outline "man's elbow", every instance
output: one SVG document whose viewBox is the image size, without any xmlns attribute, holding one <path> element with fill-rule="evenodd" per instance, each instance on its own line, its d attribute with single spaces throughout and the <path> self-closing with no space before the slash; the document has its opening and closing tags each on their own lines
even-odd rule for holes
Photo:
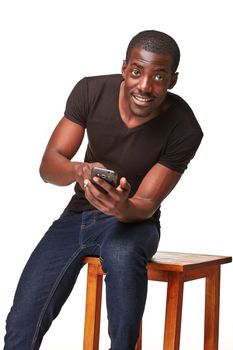
<svg viewBox="0 0 233 350">
<path fill-rule="evenodd" d="M 46 167 L 43 161 L 42 159 L 42 161 L 39 168 L 39 172 L 40 176 L 44 182 L 47 182 L 45 183 L 49 182 L 47 177 L 48 175 L 46 169 Z"/>
</svg>

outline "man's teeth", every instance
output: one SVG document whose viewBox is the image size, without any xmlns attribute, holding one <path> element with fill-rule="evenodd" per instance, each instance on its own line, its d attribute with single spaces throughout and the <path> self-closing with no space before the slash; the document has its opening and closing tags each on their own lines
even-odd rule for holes
<svg viewBox="0 0 233 350">
<path fill-rule="evenodd" d="M 136 100 L 140 101 L 141 102 L 148 102 L 152 100 L 153 99 L 149 98 L 138 96 L 134 96 Z"/>
</svg>

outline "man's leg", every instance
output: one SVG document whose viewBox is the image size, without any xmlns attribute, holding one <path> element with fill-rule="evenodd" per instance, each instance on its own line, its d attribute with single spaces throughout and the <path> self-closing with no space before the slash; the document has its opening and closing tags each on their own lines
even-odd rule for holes
<svg viewBox="0 0 233 350">
<path fill-rule="evenodd" d="M 79 235 L 81 223 L 81 214 L 70 213 L 63 215 L 59 220 L 55 221 L 38 245 L 32 254 L 21 276 L 15 296 L 13 305 L 7 319 L 5 342 L 4 350 L 34 350 L 39 349 L 42 339 L 54 319 L 58 314 L 62 306 L 69 295 L 75 283 L 78 274 L 82 266 L 80 260 L 82 256 L 82 252 L 80 248 L 80 242 Z"/>
<path fill-rule="evenodd" d="M 105 279 L 106 285 L 106 293 L 110 335 L 111 339 L 111 350 L 134 350 L 139 333 L 140 322 L 143 314 L 146 300 L 147 290 L 147 272 L 146 267 L 147 263 L 157 250 L 160 235 L 157 227 L 152 220 L 147 220 L 139 223 L 127 224 L 121 223 L 112 218 L 112 226 L 108 228 L 109 232 L 106 236 L 101 246 L 101 256 L 103 269 L 107 274 Z"/>
</svg>

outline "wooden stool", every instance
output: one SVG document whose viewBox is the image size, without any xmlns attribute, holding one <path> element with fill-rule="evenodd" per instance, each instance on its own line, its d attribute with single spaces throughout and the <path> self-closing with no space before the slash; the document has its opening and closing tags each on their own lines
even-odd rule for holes
<svg viewBox="0 0 233 350">
<path fill-rule="evenodd" d="M 232 262 L 232 257 L 228 256 L 220 256 L 193 254 L 166 252 L 157 252 L 147 266 L 149 280 L 167 282 L 167 295 L 164 337 L 163 350 L 179 350 L 183 294 L 183 290 L 184 282 L 202 278 L 206 278 L 205 295 L 205 314 L 204 337 L 204 350 L 218 350 L 219 309 L 220 289 L 220 268 L 221 264 Z M 86 307 L 84 334 L 84 350 L 98 350 L 99 346 L 100 316 L 101 312 L 102 281 L 104 273 L 101 268 L 101 264 L 99 258 L 89 257 L 85 257 L 82 262 L 88 263 L 87 282 Z M 140 334 L 135 350 L 141 350 L 142 342 L 142 331 Z"/>
</svg>

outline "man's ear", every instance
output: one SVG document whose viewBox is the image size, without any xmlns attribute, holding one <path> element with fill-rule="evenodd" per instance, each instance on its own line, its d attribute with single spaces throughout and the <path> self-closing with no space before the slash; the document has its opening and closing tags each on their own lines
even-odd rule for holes
<svg viewBox="0 0 233 350">
<path fill-rule="evenodd" d="M 179 73 L 177 72 L 175 73 L 174 73 L 171 79 L 171 82 L 169 86 L 169 89 L 171 89 L 176 85 L 178 78 Z"/>
<path fill-rule="evenodd" d="M 122 76 L 125 80 L 125 76 L 126 72 L 125 74 L 126 67 L 127 65 L 126 60 L 123 60 L 121 71 L 122 72 Z"/>
</svg>

